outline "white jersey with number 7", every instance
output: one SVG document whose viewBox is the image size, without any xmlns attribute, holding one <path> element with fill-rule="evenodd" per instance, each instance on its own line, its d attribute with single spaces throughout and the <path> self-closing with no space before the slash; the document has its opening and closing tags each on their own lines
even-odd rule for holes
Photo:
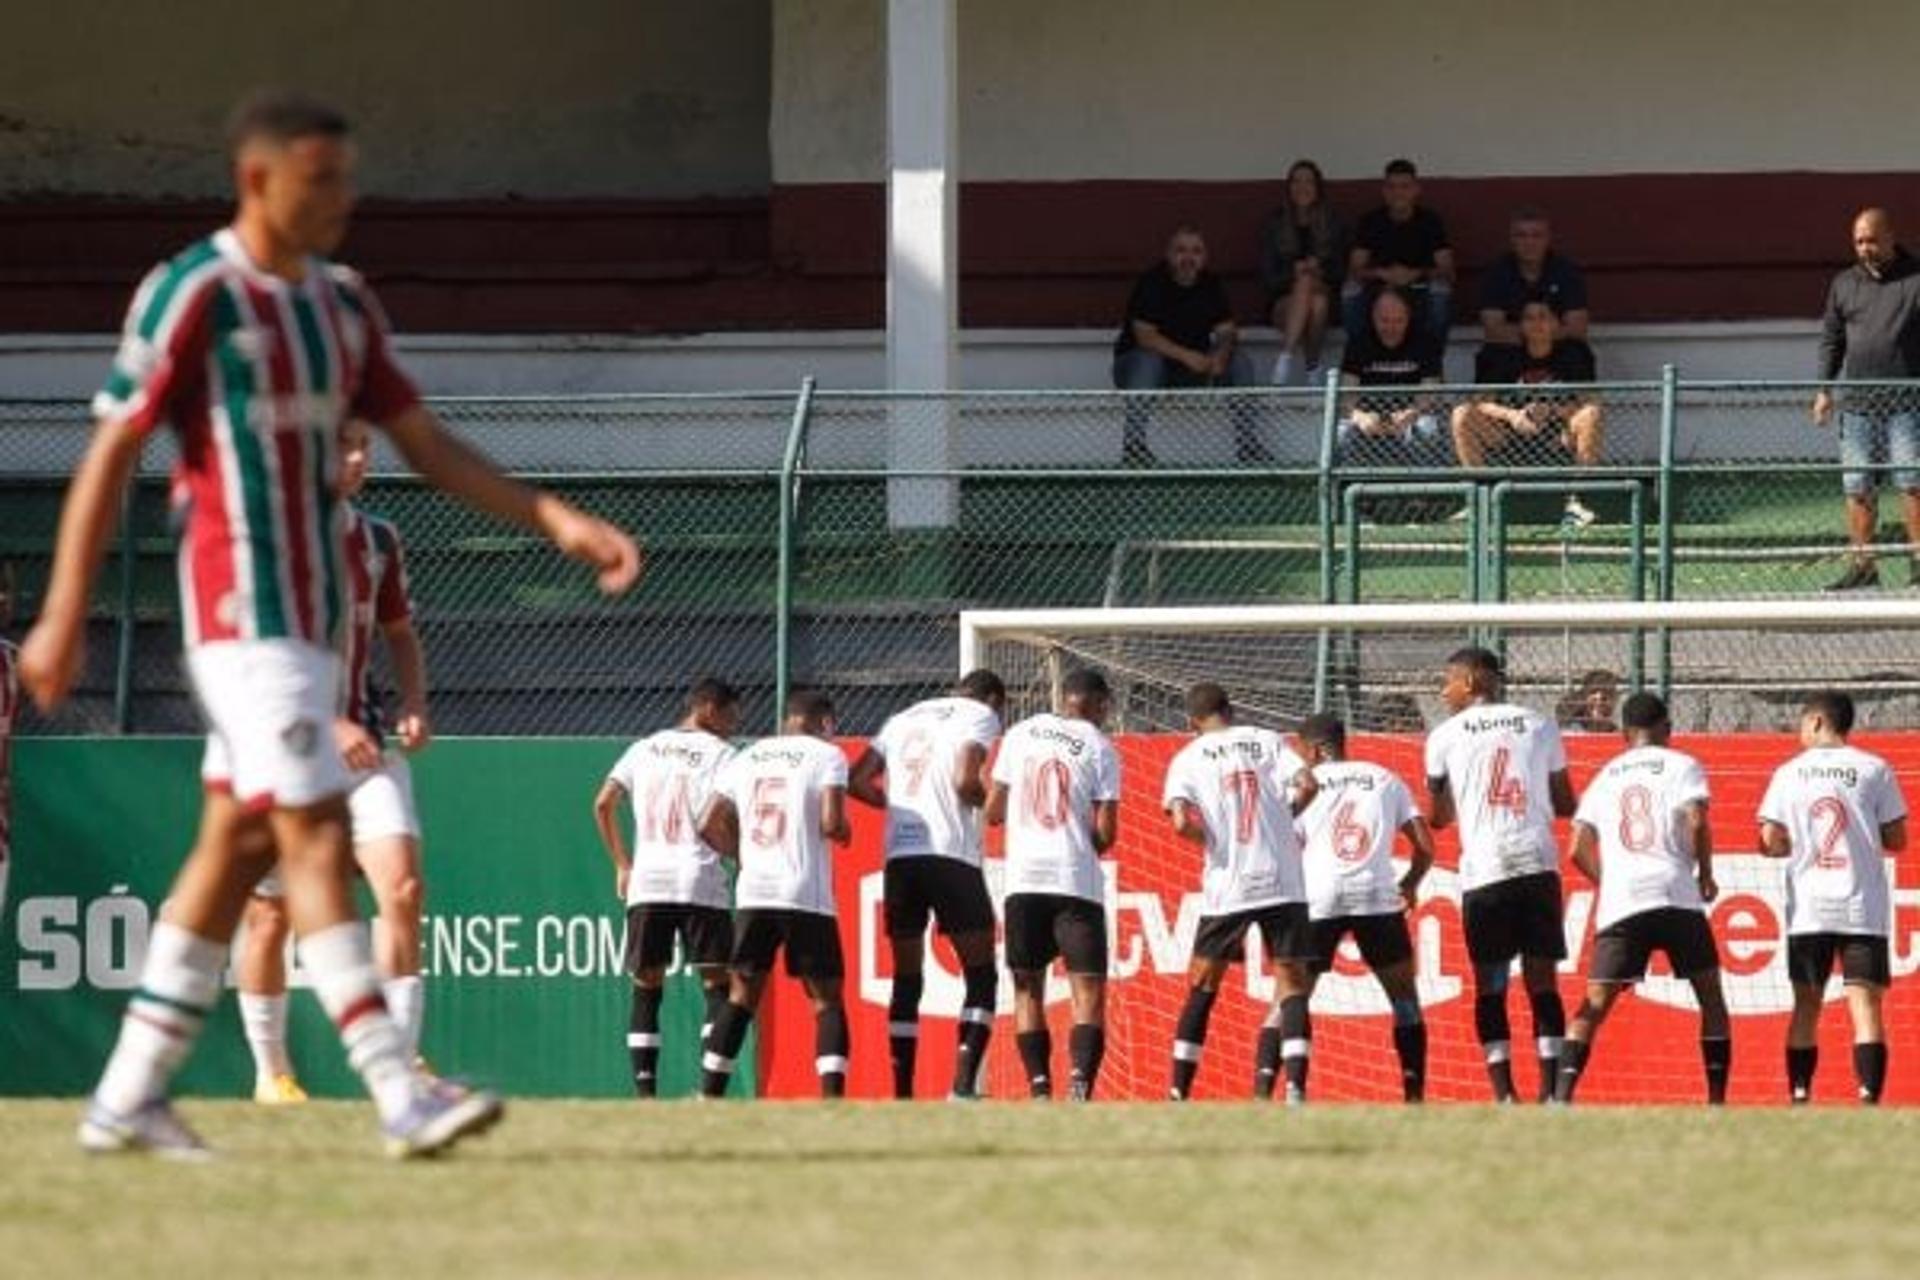
<svg viewBox="0 0 1920 1280">
<path fill-rule="evenodd" d="M 1775 771 L 1758 812 L 1759 819 L 1785 827 L 1790 839 L 1786 889 L 1788 934 L 1836 933 L 1887 936 L 1891 933 L 1891 906 L 1880 829 L 1907 816 L 1904 799 L 1890 766 L 1880 757 L 1847 745 L 1811 747 Z"/>
<path fill-rule="evenodd" d="M 829 787 L 846 787 L 848 772 L 845 757 L 834 744 L 804 734 L 765 739 L 739 752 L 724 768 L 714 790 L 732 800 L 738 816 L 740 869 L 735 892 L 737 908 L 801 910 L 829 916 L 836 915 L 828 843 L 821 831 L 822 797 Z"/>
<path fill-rule="evenodd" d="M 1527 707 L 1501 703 L 1468 707 L 1431 732 L 1425 748 L 1425 771 L 1431 783 L 1446 780 L 1459 823 L 1460 873 L 1463 889 L 1469 891 L 1514 878 L 1558 870 L 1559 856 L 1554 838 L 1549 776 L 1568 767 L 1562 740 L 1555 723 Z"/>
<path fill-rule="evenodd" d="M 1183 748 L 1170 764 L 1163 792 L 1163 808 L 1170 811 L 1178 801 L 1193 806 L 1207 829 L 1203 881 L 1203 916 L 1218 916 L 1270 905 L 1305 901 L 1298 835 L 1288 801 L 1289 786 L 1304 766 L 1277 732 L 1252 726 L 1236 726 L 1203 734 Z"/>
<path fill-rule="evenodd" d="M 1005 892 L 1072 896 L 1104 902 L 1103 875 L 1093 843 L 1092 814 L 1094 804 L 1120 799 L 1120 770 L 1117 753 L 1102 732 L 1089 722 L 1046 713 L 1022 721 L 1007 732 L 993 767 L 992 780 L 1007 787 Z"/>
</svg>

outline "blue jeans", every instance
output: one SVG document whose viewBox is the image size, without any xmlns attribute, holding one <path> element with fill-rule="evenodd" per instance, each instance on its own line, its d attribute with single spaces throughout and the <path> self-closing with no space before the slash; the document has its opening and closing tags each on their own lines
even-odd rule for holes
<svg viewBox="0 0 1920 1280">
<path fill-rule="evenodd" d="M 1876 414 L 1842 410 L 1839 415 L 1838 433 L 1843 473 L 1843 488 L 1848 497 L 1865 498 L 1876 492 L 1876 471 L 1891 467 L 1894 487 L 1905 493 L 1920 492 L 1920 419 L 1911 411 Z"/>
<path fill-rule="evenodd" d="M 1136 347 L 1114 357 L 1112 371 L 1113 382 L 1118 390 L 1143 391 L 1214 386 L 1247 387 L 1259 385 L 1254 366 L 1244 347 L 1235 346 L 1226 375 L 1217 382 L 1206 380 L 1160 354 Z M 1237 455 L 1244 461 L 1264 452 L 1258 440 L 1258 419 L 1253 405 L 1238 397 L 1229 404 L 1234 426 Z M 1144 453 L 1151 405 L 1147 400 L 1130 398 L 1126 401 L 1123 450 L 1129 457 Z"/>
</svg>

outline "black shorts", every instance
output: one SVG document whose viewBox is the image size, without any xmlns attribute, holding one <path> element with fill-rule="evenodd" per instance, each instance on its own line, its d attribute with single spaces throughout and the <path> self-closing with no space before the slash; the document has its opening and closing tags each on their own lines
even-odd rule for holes
<svg viewBox="0 0 1920 1280">
<path fill-rule="evenodd" d="M 1589 982 L 1605 984 L 1633 984 L 1645 977 L 1650 957 L 1656 950 L 1666 954 L 1676 977 L 1687 978 L 1718 968 L 1718 958 L 1714 940 L 1704 912 L 1682 908 L 1668 907 L 1641 911 L 1613 923 L 1596 934 L 1593 958 L 1588 977 Z"/>
<path fill-rule="evenodd" d="M 1470 960 L 1476 964 L 1502 964 L 1519 957 L 1561 960 L 1568 955 L 1562 919 L 1561 888 L 1559 873 L 1550 871 L 1512 878 L 1464 893 L 1462 905 L 1463 926 Z"/>
<path fill-rule="evenodd" d="M 886 928 L 889 938 L 919 938 L 924 933 L 930 915 L 936 921 L 942 934 L 948 937 L 968 933 L 991 933 L 994 926 L 993 908 L 982 869 L 954 858 L 935 855 L 894 858 L 886 862 L 883 874 Z"/>
<path fill-rule="evenodd" d="M 1824 987 L 1838 958 L 1844 983 L 1851 985 L 1890 986 L 1890 941 L 1886 936 L 1830 933 L 1791 935 L 1788 941 L 1788 973 L 1791 984 Z"/>
<path fill-rule="evenodd" d="M 844 977 L 845 963 L 836 918 L 813 912 L 788 909 L 749 909 L 739 912 L 730 968 L 746 976 L 771 974 L 776 953 L 784 950 L 786 972 L 793 977 L 807 979 L 835 979 Z"/>
<path fill-rule="evenodd" d="M 1413 948 L 1404 915 L 1398 912 L 1333 917 L 1312 921 L 1310 929 L 1310 963 L 1315 973 L 1324 973 L 1331 970 L 1338 945 L 1350 933 L 1370 970 L 1376 972 L 1412 958 Z"/>
<path fill-rule="evenodd" d="M 1271 905 L 1215 916 L 1203 916 L 1199 923 L 1193 947 L 1194 959 L 1240 961 L 1245 957 L 1245 939 L 1250 930 L 1258 926 L 1268 959 L 1278 961 L 1306 961 L 1310 954 L 1310 923 L 1304 902 Z"/>
<path fill-rule="evenodd" d="M 1008 969 L 1017 972 L 1046 970 L 1056 957 L 1063 960 L 1069 974 L 1107 976 L 1109 957 L 1105 911 L 1102 904 L 1070 895 L 1024 893 L 1009 895 L 1005 902 L 1005 958 Z"/>
<path fill-rule="evenodd" d="M 684 903 L 641 903 L 627 907 L 624 971 L 635 975 L 644 970 L 664 968 L 671 963 L 676 936 L 681 942 L 687 966 L 724 966 L 730 961 L 733 945 L 733 926 L 730 914 L 726 910 Z"/>
</svg>

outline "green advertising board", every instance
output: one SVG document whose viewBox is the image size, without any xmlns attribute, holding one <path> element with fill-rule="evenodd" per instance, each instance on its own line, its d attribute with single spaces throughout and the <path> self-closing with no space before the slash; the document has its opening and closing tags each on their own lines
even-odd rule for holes
<svg viewBox="0 0 1920 1280">
<path fill-rule="evenodd" d="M 621 970 L 624 914 L 592 822 L 590 800 L 625 743 L 617 740 L 450 740 L 438 741 L 412 762 L 424 838 L 426 1015 L 422 1050 L 435 1069 L 496 1085 L 513 1095 L 630 1096 L 626 1039 L 630 987 Z M 0 1095 L 74 1095 L 90 1089 L 111 1047 L 155 912 L 192 837 L 199 810 L 198 739 L 26 739 L 15 744 L 13 865 L 0 932 Z M 333 1034 L 296 963 L 288 1040 L 304 1084 L 318 1096 L 351 1096 L 359 1092 Z M 223 1000 L 178 1083 L 183 1094 L 246 1096 L 253 1069 L 233 1000 Z M 685 1094 L 698 1080 L 699 985 L 676 965 L 662 1017 L 661 1093 Z M 754 1054 L 747 1052 L 734 1089 L 752 1090 Z"/>
</svg>

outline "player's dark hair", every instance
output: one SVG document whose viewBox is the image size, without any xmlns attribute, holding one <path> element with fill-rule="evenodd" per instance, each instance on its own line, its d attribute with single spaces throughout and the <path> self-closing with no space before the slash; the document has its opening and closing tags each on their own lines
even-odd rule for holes
<svg viewBox="0 0 1920 1280">
<path fill-rule="evenodd" d="M 1337 752 L 1344 750 L 1346 731 L 1343 721 L 1336 715 L 1330 712 L 1318 712 L 1310 715 L 1301 722 L 1298 733 L 1303 742 L 1326 746 Z"/>
<path fill-rule="evenodd" d="M 1414 162 L 1406 158 L 1396 158 L 1389 161 L 1384 168 L 1384 176 L 1389 177 L 1401 175 L 1418 178 L 1418 171 Z"/>
<path fill-rule="evenodd" d="M 1061 691 L 1064 698 L 1073 699 L 1110 696 L 1110 688 L 1104 675 L 1095 668 L 1083 667 L 1068 672 L 1061 682 Z"/>
<path fill-rule="evenodd" d="M 1666 703 L 1657 694 L 1644 691 L 1629 696 L 1619 709 L 1622 728 L 1630 730 L 1655 730 L 1670 723 L 1670 714 Z"/>
<path fill-rule="evenodd" d="M 796 689 L 789 692 L 785 707 L 785 715 L 790 718 L 800 718 L 813 722 L 817 722 L 834 714 L 835 708 L 832 699 L 825 691 L 817 689 Z"/>
<path fill-rule="evenodd" d="M 985 703 L 1004 701 L 1006 694 L 1004 683 L 1000 677 L 990 669 L 979 668 L 965 674 L 955 686 L 955 693 Z"/>
<path fill-rule="evenodd" d="M 707 707 L 717 710 L 724 710 L 738 706 L 741 696 L 736 688 L 724 680 L 717 677 L 709 676 L 701 679 L 692 686 L 688 693 L 687 702 L 689 710 Z"/>
<path fill-rule="evenodd" d="M 1495 682 L 1502 681 L 1504 675 L 1500 659 L 1493 651 L 1477 646 L 1468 646 L 1457 650 L 1448 657 L 1447 662 L 1448 667 L 1460 667 Z"/>
<path fill-rule="evenodd" d="M 1185 709 L 1190 718 L 1196 720 L 1215 718 L 1231 720 L 1233 712 L 1231 700 L 1225 688 L 1214 682 L 1199 682 L 1190 687 L 1185 696 Z"/>
<path fill-rule="evenodd" d="M 228 119 L 227 138 L 230 154 L 236 154 L 249 143 L 262 142 L 282 146 L 299 139 L 317 136 L 343 139 L 352 131 L 347 116 L 332 105 L 301 91 L 285 88 L 265 88 L 252 91 L 238 103 Z"/>
<path fill-rule="evenodd" d="M 1855 721 L 1855 705 L 1849 694 L 1839 690 L 1822 690 L 1809 697 L 1804 708 L 1804 713 L 1818 713 L 1835 733 L 1844 736 L 1851 732 Z"/>
</svg>

